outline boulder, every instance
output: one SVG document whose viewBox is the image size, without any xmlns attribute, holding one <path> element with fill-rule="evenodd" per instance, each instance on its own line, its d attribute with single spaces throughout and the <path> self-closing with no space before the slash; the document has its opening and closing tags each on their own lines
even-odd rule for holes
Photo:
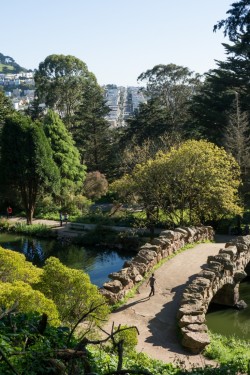
<svg viewBox="0 0 250 375">
<path fill-rule="evenodd" d="M 191 324 L 201 324 L 205 323 L 205 314 L 200 314 L 202 315 L 194 315 L 196 316 L 188 315 L 183 315 L 179 321 L 179 323 L 178 321 L 179 327 L 183 327 L 188 325 Z"/>
<path fill-rule="evenodd" d="M 234 306 L 236 309 L 241 310 L 242 310 L 248 307 L 247 303 L 243 300 L 241 300 L 237 302 Z"/>
<path fill-rule="evenodd" d="M 209 335 L 205 332 L 199 332 L 189 331 L 183 333 L 182 345 L 191 351 L 192 353 L 197 354 L 201 353 L 204 348 L 210 343 Z"/>
<path fill-rule="evenodd" d="M 122 283 L 118 280 L 112 280 L 114 281 L 104 283 L 103 286 L 103 287 L 109 291 L 110 291 L 115 294 L 120 292 L 123 288 Z"/>
</svg>

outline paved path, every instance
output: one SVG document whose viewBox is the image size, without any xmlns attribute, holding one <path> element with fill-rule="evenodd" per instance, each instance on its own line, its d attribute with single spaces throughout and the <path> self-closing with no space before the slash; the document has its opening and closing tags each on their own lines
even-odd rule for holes
<svg viewBox="0 0 250 375">
<path fill-rule="evenodd" d="M 218 236 L 215 243 L 205 243 L 197 245 L 193 248 L 179 254 L 161 266 L 155 273 L 157 283 L 155 296 L 148 298 L 150 287 L 146 287 L 146 281 L 140 288 L 139 293 L 132 298 L 123 306 L 112 314 L 106 328 L 109 330 L 113 321 L 117 327 L 119 324 L 136 325 L 139 331 L 137 351 L 146 353 L 155 359 L 161 360 L 167 363 L 176 361 L 177 359 L 185 362 L 188 367 L 192 364 L 202 365 L 205 363 L 212 364 L 213 362 L 206 360 L 200 355 L 193 355 L 187 352 L 181 347 L 177 332 L 176 314 L 182 294 L 186 284 L 193 275 L 201 270 L 201 266 L 206 263 L 208 256 L 217 254 L 220 248 L 223 248 L 225 244 L 230 238 L 229 236 Z"/>
</svg>

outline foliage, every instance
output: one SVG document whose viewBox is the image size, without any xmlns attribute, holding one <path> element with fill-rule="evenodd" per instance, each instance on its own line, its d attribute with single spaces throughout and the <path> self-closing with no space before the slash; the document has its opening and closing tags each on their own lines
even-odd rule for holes
<svg viewBox="0 0 250 375">
<path fill-rule="evenodd" d="M 143 353 L 137 353 L 134 351 L 129 351 L 124 358 L 124 367 L 138 372 L 138 375 L 140 375 L 143 370 L 145 375 L 147 370 L 150 375 L 171 375 L 180 374 L 179 369 L 172 364 L 165 364 L 161 361 L 155 360 Z M 89 351 L 92 356 L 92 360 L 93 366 L 98 375 L 105 375 L 111 371 L 115 371 L 117 367 L 118 360 L 116 355 L 111 353 L 104 350 L 100 350 L 94 346 L 89 346 Z"/>
<path fill-rule="evenodd" d="M 14 251 L 4 249 L 0 247 L 0 256 L 1 260 L 0 265 L 0 282 L 6 282 L 11 283 L 15 281 L 22 281 L 31 285 L 37 283 L 43 271 L 25 260 L 25 255 L 21 254 Z"/>
<path fill-rule="evenodd" d="M 138 78 L 138 82 L 146 81 L 146 88 L 142 89 L 145 96 L 148 98 L 147 103 L 142 104 L 134 117 L 128 120 L 128 127 L 125 133 L 124 138 L 127 142 L 133 140 L 140 145 L 147 139 L 155 140 L 164 134 L 176 134 L 183 130 L 185 124 L 189 119 L 189 108 L 190 100 L 200 83 L 198 76 L 193 74 L 188 68 L 173 64 L 163 65 L 157 65 L 143 73 Z"/>
<path fill-rule="evenodd" d="M 94 201 L 100 198 L 107 193 L 108 189 L 108 182 L 105 176 L 98 171 L 94 171 L 87 174 L 86 178 L 84 182 L 84 189 L 86 196 L 90 199 L 94 200 Z"/>
<path fill-rule="evenodd" d="M 238 188 L 240 184 L 239 173 L 239 167 L 233 157 L 229 155 L 223 150 L 212 144 L 204 141 L 193 141 L 191 140 L 184 143 L 178 148 L 172 148 L 170 152 L 166 154 L 160 152 L 155 159 L 147 161 L 146 163 L 136 166 L 132 174 L 123 176 L 120 180 L 114 182 L 110 187 L 119 194 L 122 200 L 131 203 L 135 201 L 141 204 L 144 208 L 147 215 L 148 225 L 154 225 L 159 219 L 159 215 L 160 207 L 168 216 L 170 221 L 175 225 L 190 223 L 194 224 L 211 219 L 218 219 L 229 213 L 238 214 L 242 212 L 238 202 Z"/>
<path fill-rule="evenodd" d="M 59 173 L 57 168 L 52 159 L 52 153 L 51 148 L 39 123 L 33 122 L 30 118 L 19 113 L 15 113 L 14 115 L 7 118 L 3 127 L 1 141 L 1 162 L 2 183 L 6 187 L 6 191 L 10 192 L 12 190 L 17 191 L 21 198 L 23 206 L 26 212 L 27 224 L 31 224 L 36 203 L 39 196 L 45 191 L 57 189 L 59 182 Z"/>
<path fill-rule="evenodd" d="M 41 276 L 41 280 L 37 288 L 44 293 L 47 298 L 52 299 L 55 303 L 59 312 L 60 318 L 61 320 L 70 324 L 73 324 L 80 319 L 80 317 L 94 306 L 99 306 L 97 310 L 89 317 L 89 322 L 93 323 L 97 320 L 97 315 L 103 318 L 108 314 L 108 307 L 104 304 L 105 300 L 98 291 L 98 288 L 90 282 L 89 276 L 80 270 L 71 269 L 65 266 L 56 258 L 52 257 L 47 259 L 43 268 L 43 273 Z"/>
<path fill-rule="evenodd" d="M 44 294 L 37 290 L 33 290 L 31 286 L 25 282 L 19 281 L 15 281 L 11 283 L 7 282 L 0 282 L 0 306 L 4 306 L 8 309 L 17 304 L 18 312 L 27 313 L 31 312 L 44 313 L 48 315 L 50 323 L 56 326 L 60 323 L 59 319 L 59 315 L 55 304 L 52 300 L 45 297 Z"/>
<path fill-rule="evenodd" d="M 210 334 L 211 338 L 211 343 L 206 347 L 205 351 L 205 355 L 210 358 L 216 360 L 223 365 L 230 365 L 236 369 L 241 373 L 248 373 L 249 369 L 250 347 L 250 343 L 243 340 L 238 339 L 234 337 L 228 337 L 222 336 L 218 334 Z"/>
<path fill-rule="evenodd" d="M 231 4 L 231 9 L 227 11 L 228 18 L 220 21 L 214 26 L 214 31 L 224 28 L 224 35 L 228 35 L 231 44 L 223 44 L 227 58 L 225 61 L 217 61 L 217 68 L 209 71 L 206 75 L 206 78 L 203 86 L 198 94 L 194 96 L 191 108 L 193 129 L 196 133 L 199 127 L 199 136 L 204 137 L 221 145 L 228 122 L 228 112 L 232 110 L 232 106 L 235 96 L 235 92 L 238 93 L 241 105 L 241 111 L 249 113 L 250 109 L 249 104 L 250 100 L 250 88 L 248 79 L 250 72 L 249 45 L 250 41 L 249 34 L 250 5 L 249 0 L 241 0 Z"/>
<path fill-rule="evenodd" d="M 3 91 L 0 88 L 0 130 L 3 124 L 4 124 L 5 118 L 9 115 L 14 112 L 11 102 L 5 95 Z"/>
<path fill-rule="evenodd" d="M 28 236 L 45 237 L 55 237 L 55 233 L 52 230 L 52 229 L 47 226 L 43 224 L 33 224 L 32 226 L 22 223 L 18 223 L 18 222 L 13 225 L 9 227 L 9 231 L 11 232 L 28 235 Z"/>
<path fill-rule="evenodd" d="M 35 82 L 36 90 L 40 103 L 45 103 L 47 107 L 58 112 L 69 129 L 73 124 L 73 118 L 81 102 L 84 91 L 87 84 L 96 84 L 96 79 L 94 75 L 88 71 L 86 64 L 84 62 L 73 56 L 58 55 L 54 54 L 53 55 L 47 56 L 45 60 L 39 64 L 39 68 L 35 72 L 34 78 Z"/>
<path fill-rule="evenodd" d="M 88 82 L 83 93 L 82 100 L 77 111 L 72 132 L 74 139 L 83 159 L 87 166 L 89 172 L 98 171 L 105 173 L 110 169 L 110 162 L 112 165 L 112 161 L 114 138 L 114 132 L 110 129 L 109 124 L 105 117 L 110 110 L 106 105 L 103 90 L 95 82 Z"/>
<path fill-rule="evenodd" d="M 69 330 L 64 327 L 57 327 L 47 324 L 46 329 L 42 331 L 42 320 L 40 314 L 34 313 L 12 313 L 1 316 L 0 323 L 0 349 L 1 353 L 0 368 L 1 374 L 9 375 L 13 375 L 13 373 L 34 375 L 51 374 L 55 374 L 55 364 L 52 360 L 54 353 L 60 349 L 65 349 L 68 340 Z M 60 364 L 58 359 L 58 369 Z M 74 342 L 72 339 L 71 346 Z M 9 362 L 4 360 L 5 357 Z"/>
<path fill-rule="evenodd" d="M 85 175 L 85 166 L 81 165 L 80 160 L 80 155 L 75 145 L 71 135 L 66 128 L 62 121 L 56 113 L 50 110 L 49 110 L 43 121 L 44 125 L 44 130 L 47 137 L 49 139 L 50 145 L 52 149 L 53 159 L 59 170 L 61 178 L 61 186 L 60 193 L 61 201 L 63 202 L 64 197 L 71 192 L 73 194 L 81 190 Z"/>
</svg>

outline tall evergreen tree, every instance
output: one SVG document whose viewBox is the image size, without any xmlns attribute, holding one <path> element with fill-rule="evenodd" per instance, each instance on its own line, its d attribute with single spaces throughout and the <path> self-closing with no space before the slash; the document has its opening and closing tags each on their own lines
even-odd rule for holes
<svg viewBox="0 0 250 375">
<path fill-rule="evenodd" d="M 105 101 L 102 90 L 99 86 L 90 84 L 85 87 L 85 90 L 81 104 L 76 114 L 74 126 L 72 130 L 72 133 L 78 149 L 79 149 L 83 160 L 86 164 L 89 172 L 94 171 L 99 171 L 103 173 L 107 173 L 109 169 L 113 138 L 109 124 L 105 117 L 110 110 L 105 103 Z"/>
<path fill-rule="evenodd" d="M 42 128 L 41 124 L 34 122 L 29 118 L 19 113 L 16 113 L 7 118 L 3 127 L 1 139 L 1 157 L 0 161 L 1 173 L 1 182 L 5 187 L 5 191 L 9 194 L 14 190 L 20 195 L 22 203 L 26 213 L 27 224 L 31 224 L 37 200 L 44 193 L 50 191 L 55 191 L 59 186 L 60 178 L 58 169 L 52 158 L 52 150 Z"/>
<path fill-rule="evenodd" d="M 241 0 L 241 1 L 233 3 L 227 13 L 229 15 L 227 19 L 219 21 L 214 27 L 214 31 L 224 28 L 224 35 L 229 37 L 230 44 L 223 43 L 227 57 L 226 61 L 217 61 L 217 68 L 206 73 L 206 80 L 204 85 L 199 94 L 193 98 L 192 110 L 193 122 L 193 129 L 201 135 L 219 144 L 223 144 L 223 135 L 227 127 L 227 114 L 231 109 L 235 96 L 235 91 L 239 94 L 240 98 L 241 108 L 242 112 L 250 112 L 250 85 L 249 81 L 250 71 L 250 0 Z"/>
<path fill-rule="evenodd" d="M 85 176 L 85 166 L 80 163 L 80 154 L 76 147 L 72 137 L 63 122 L 57 114 L 50 109 L 44 119 L 44 130 L 46 135 L 49 140 L 52 149 L 53 159 L 59 169 L 61 177 L 61 184 L 60 195 L 62 199 L 67 195 L 77 193 L 83 189 L 83 183 Z"/>
</svg>

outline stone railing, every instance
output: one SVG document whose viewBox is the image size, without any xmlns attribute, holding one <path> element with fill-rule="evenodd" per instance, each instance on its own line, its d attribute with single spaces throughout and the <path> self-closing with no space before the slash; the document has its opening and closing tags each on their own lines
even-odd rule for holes
<svg viewBox="0 0 250 375">
<path fill-rule="evenodd" d="M 158 263 L 163 259 L 171 255 L 183 247 L 187 244 L 194 243 L 199 241 L 212 240 L 214 236 L 214 232 L 212 227 L 199 226 L 201 227 L 189 227 L 177 228 L 173 231 L 169 230 L 162 231 L 159 236 L 152 241 L 152 243 L 148 243 L 139 248 L 138 254 L 129 261 L 125 262 L 124 267 L 119 272 L 115 272 L 109 275 L 111 281 L 104 284 L 100 291 L 107 299 L 110 304 L 114 304 L 123 299 L 130 290 L 143 279 L 146 274 Z"/>
<path fill-rule="evenodd" d="M 211 302 L 227 306 L 231 306 L 240 309 L 246 307 L 245 301 L 239 301 L 239 285 L 241 280 L 250 275 L 250 236 L 240 236 L 227 243 L 223 249 L 220 249 L 218 255 L 214 256 L 209 256 L 206 265 L 202 267 L 203 269 L 191 282 L 185 289 L 183 295 L 180 307 L 177 315 L 178 323 L 182 333 L 182 344 L 192 352 L 197 353 L 201 352 L 210 341 L 207 332 L 208 330 L 206 325 L 205 315 Z"/>
</svg>

